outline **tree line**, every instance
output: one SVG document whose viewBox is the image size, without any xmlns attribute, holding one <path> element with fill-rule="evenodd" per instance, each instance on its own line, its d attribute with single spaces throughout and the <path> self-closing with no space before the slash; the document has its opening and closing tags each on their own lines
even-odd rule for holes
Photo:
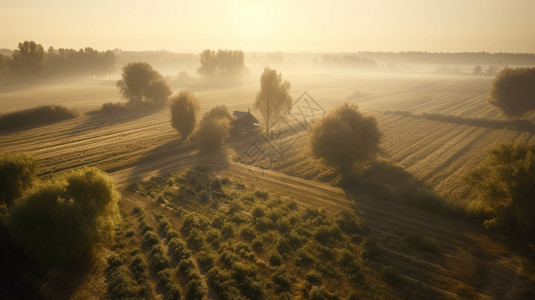
<svg viewBox="0 0 535 300">
<path fill-rule="evenodd" d="M 63 48 L 55 49 L 51 46 L 46 52 L 42 45 L 32 41 L 24 41 L 19 44 L 17 49 L 9 56 L 0 54 L 0 74 L 15 77 L 19 79 L 34 79 L 50 77 L 67 76 L 103 76 L 112 73 L 115 66 L 116 56 L 112 50 L 100 51 L 87 47 L 79 50 Z"/>
</svg>

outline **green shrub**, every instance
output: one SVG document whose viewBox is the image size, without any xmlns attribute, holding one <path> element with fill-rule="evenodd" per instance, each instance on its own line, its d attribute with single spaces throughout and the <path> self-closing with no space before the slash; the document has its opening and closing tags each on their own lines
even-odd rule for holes
<svg viewBox="0 0 535 300">
<path fill-rule="evenodd" d="M 182 292 L 180 288 L 177 284 L 171 284 L 167 289 L 167 291 L 164 296 L 164 299 L 167 300 L 181 300 L 182 298 Z"/>
<path fill-rule="evenodd" d="M 276 249 L 279 254 L 283 256 L 284 256 L 292 251 L 292 247 L 290 245 L 289 241 L 285 238 L 280 238 L 276 246 Z"/>
<path fill-rule="evenodd" d="M 360 228 L 356 217 L 352 212 L 346 211 L 340 211 L 336 213 L 335 221 L 336 223 L 342 231 L 348 234 L 354 234 L 360 232 Z"/>
<path fill-rule="evenodd" d="M 190 258 L 186 259 L 184 259 L 180 261 L 179 266 L 179 271 L 184 274 L 186 274 L 186 275 L 190 273 L 192 269 L 195 269 L 195 265 L 192 259 Z"/>
<path fill-rule="evenodd" d="M 313 236 L 316 241 L 325 245 L 332 245 L 337 240 L 341 240 L 342 238 L 340 230 L 337 226 L 333 226 L 321 225 L 313 232 Z"/>
<path fill-rule="evenodd" d="M 215 256 L 209 252 L 203 251 L 201 252 L 200 252 L 198 256 L 198 260 L 200 265 L 205 271 L 209 271 L 210 269 L 214 267 L 215 260 Z"/>
<path fill-rule="evenodd" d="M 310 252 L 311 252 L 311 250 L 306 248 L 302 248 L 297 251 L 295 260 L 295 264 L 300 267 L 307 267 L 312 265 L 315 261 L 313 257 Z"/>
<path fill-rule="evenodd" d="M 209 284 L 211 285 L 216 293 L 221 299 L 226 300 L 242 299 L 239 291 L 236 286 L 238 285 L 235 280 L 231 278 L 230 274 L 226 271 L 221 270 L 217 268 L 212 268 L 207 274 Z"/>
<path fill-rule="evenodd" d="M 174 259 L 178 262 L 179 262 L 190 257 L 190 251 L 188 250 L 185 242 L 178 238 L 174 238 L 169 241 L 168 246 L 170 252 Z"/>
<path fill-rule="evenodd" d="M 108 285 L 106 294 L 109 298 L 114 299 L 126 299 L 133 298 L 136 294 L 136 287 L 135 283 L 128 275 L 128 269 L 124 265 L 120 264 L 112 267 L 108 267 L 106 271 L 106 280 Z"/>
<path fill-rule="evenodd" d="M 254 239 L 256 238 L 256 232 L 254 228 L 250 225 L 243 225 L 240 229 L 239 234 L 241 238 L 245 240 L 250 242 Z"/>
<path fill-rule="evenodd" d="M 254 207 L 253 207 L 251 211 L 252 216 L 255 218 L 260 218 L 264 216 L 265 216 L 265 208 L 262 206 L 258 205 Z"/>
<path fill-rule="evenodd" d="M 204 236 L 200 230 L 194 229 L 190 232 L 190 233 L 188 237 L 187 242 L 191 249 L 198 251 L 203 248 L 204 240 Z"/>
<path fill-rule="evenodd" d="M 310 295 L 310 299 L 313 300 L 336 300 L 339 298 L 334 294 L 332 294 L 325 289 L 324 287 L 320 286 L 314 286 L 311 290 Z"/>
<path fill-rule="evenodd" d="M 262 252 L 263 250 L 263 242 L 262 240 L 257 238 L 258 239 L 253 240 L 251 245 L 253 250 L 257 252 Z"/>
<path fill-rule="evenodd" d="M 160 271 L 166 268 L 169 268 L 170 264 L 170 261 L 168 257 L 164 253 L 160 252 L 154 252 L 154 254 L 151 254 L 150 259 L 150 263 L 152 268 L 156 271 Z"/>
<path fill-rule="evenodd" d="M 175 238 L 178 238 L 180 236 L 178 231 L 171 229 L 166 232 L 166 239 L 169 241 Z"/>
<path fill-rule="evenodd" d="M 0 204 L 6 204 L 7 207 L 10 207 L 16 199 L 22 196 L 23 192 L 31 187 L 34 182 L 37 170 L 37 163 L 29 154 L 6 154 L 0 153 Z"/>
<path fill-rule="evenodd" d="M 270 255 L 269 260 L 269 262 L 271 266 L 280 266 L 282 263 L 282 258 L 280 254 L 276 252 L 274 252 Z"/>
<path fill-rule="evenodd" d="M 152 231 L 147 231 L 143 236 L 143 244 L 147 246 L 147 247 L 151 247 L 158 244 L 159 242 L 159 238 L 157 234 Z"/>
<path fill-rule="evenodd" d="M 229 239 L 233 237 L 234 237 L 234 228 L 232 224 L 228 223 L 226 223 L 221 229 L 221 233 L 224 239 Z"/>
<path fill-rule="evenodd" d="M 202 281 L 197 279 L 198 280 L 190 280 L 187 285 L 188 290 L 186 295 L 186 299 L 199 300 L 203 299 L 206 295 L 207 294 L 207 290 L 203 284 L 202 285 Z"/>
<path fill-rule="evenodd" d="M 278 286 L 278 290 L 281 291 L 289 291 L 291 287 L 291 282 L 287 274 L 286 269 L 284 266 L 278 266 L 273 269 L 273 282 Z"/>
<path fill-rule="evenodd" d="M 535 80 L 535 68 L 504 68 L 496 77 L 492 84 L 491 93 L 491 98 L 490 103 L 498 108 L 501 112 L 507 116 L 522 116 L 527 112 L 535 109 Z"/>
<path fill-rule="evenodd" d="M 225 251 L 220 254 L 219 260 L 223 263 L 225 267 L 230 268 L 233 266 L 236 261 L 238 261 L 238 257 L 235 255 L 227 251 Z"/>
<path fill-rule="evenodd" d="M 8 223 L 8 227 L 12 238 L 18 243 L 23 245 L 29 255 L 46 264 L 58 264 L 67 262 L 74 258 L 87 254 L 99 243 L 112 241 L 115 228 L 121 218 L 117 204 L 120 198 L 114 182 L 107 174 L 95 168 L 83 168 L 78 170 L 71 171 L 51 181 L 37 185 L 11 208 Z M 28 224 L 38 224 L 38 226 L 28 226 Z"/>
<path fill-rule="evenodd" d="M 254 195 L 256 195 L 254 196 L 260 199 L 267 200 L 269 195 L 267 191 L 261 190 L 256 190 Z"/>
<path fill-rule="evenodd" d="M 146 272 L 148 268 L 148 266 L 143 255 L 141 254 L 136 254 L 132 259 L 132 261 L 130 265 L 130 269 L 134 276 L 134 277 L 138 283 L 141 283 L 145 278 L 146 280 L 147 276 Z"/>
</svg>

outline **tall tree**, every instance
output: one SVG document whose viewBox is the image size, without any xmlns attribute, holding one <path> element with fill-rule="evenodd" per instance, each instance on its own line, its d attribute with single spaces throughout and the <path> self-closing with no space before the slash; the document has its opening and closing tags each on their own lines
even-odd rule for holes
<svg viewBox="0 0 535 300">
<path fill-rule="evenodd" d="M 313 125 L 310 139 L 312 154 L 314 157 L 323 159 L 326 163 L 339 169 L 342 177 L 342 185 L 351 184 L 353 163 L 364 161 L 376 155 L 382 134 L 378 128 L 375 118 L 370 116 L 363 116 L 355 105 L 345 103 L 331 111 L 323 118 Z"/>
<path fill-rule="evenodd" d="M 171 93 L 170 89 L 162 75 L 151 67 L 148 63 L 140 62 L 133 62 L 125 65 L 122 70 L 122 79 L 117 82 L 117 85 L 123 98 L 128 100 L 132 103 L 141 103 L 144 99 L 154 103 L 160 103 L 165 102 Z"/>
<path fill-rule="evenodd" d="M 287 112 L 291 105 L 292 99 L 289 94 L 290 84 L 288 81 L 283 81 L 280 73 L 273 69 L 266 67 L 260 78 L 260 82 L 261 86 L 259 92 L 257 93 L 254 105 L 254 109 L 262 114 L 265 124 L 266 134 L 269 129 L 270 122 L 280 116 Z"/>
<path fill-rule="evenodd" d="M 182 139 L 185 140 L 189 138 L 195 127 L 197 120 L 197 115 L 200 109 L 200 103 L 192 92 L 187 91 L 183 91 L 178 95 L 171 99 L 171 121 L 172 127 L 176 129 L 180 134 Z"/>
<path fill-rule="evenodd" d="M 41 75 L 44 70 L 45 65 L 44 56 L 44 50 L 42 45 L 38 44 L 33 41 L 27 41 L 18 44 L 18 48 L 14 51 L 12 55 L 12 59 L 10 67 L 12 72 L 17 75 L 31 78 L 35 78 Z"/>
</svg>

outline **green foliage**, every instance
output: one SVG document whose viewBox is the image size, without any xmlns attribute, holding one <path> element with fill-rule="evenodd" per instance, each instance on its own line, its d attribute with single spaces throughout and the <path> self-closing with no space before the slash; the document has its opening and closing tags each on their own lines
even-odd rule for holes
<svg viewBox="0 0 535 300">
<path fill-rule="evenodd" d="M 151 230 L 148 230 L 143 236 L 143 242 L 147 247 L 151 247 L 158 244 L 159 242 L 159 238 L 157 234 Z"/>
<path fill-rule="evenodd" d="M 241 238 L 245 240 L 250 242 L 254 239 L 256 238 L 256 232 L 254 228 L 250 225 L 242 225 L 239 231 L 239 234 Z"/>
<path fill-rule="evenodd" d="M 6 204 L 9 208 L 16 199 L 22 196 L 23 192 L 32 186 L 35 179 L 37 168 L 37 164 L 31 156 L 26 154 L 8 154 L 0 153 L 0 204 Z"/>
<path fill-rule="evenodd" d="M 178 238 L 174 238 L 169 241 L 168 246 L 170 252 L 172 256 L 175 260 L 179 262 L 190 257 L 190 251 L 188 250 L 185 242 Z"/>
<path fill-rule="evenodd" d="M 508 231 L 515 231 L 527 237 L 532 237 L 535 232 L 535 147 L 522 144 L 507 144 L 503 143 L 490 150 L 487 156 L 480 165 L 468 173 L 465 179 L 471 188 L 476 201 L 482 204 L 490 214 L 490 218 L 485 221 L 484 225 L 489 228 L 496 228 Z"/>
<path fill-rule="evenodd" d="M 305 277 L 308 283 L 313 286 L 317 285 L 321 285 L 322 281 L 322 277 L 320 273 L 314 270 L 312 270 L 305 274 Z"/>
<path fill-rule="evenodd" d="M 14 240 L 24 246 L 29 255 L 46 264 L 57 264 L 67 262 L 72 259 L 84 255 L 100 242 L 111 241 L 117 222 L 121 219 L 117 204 L 120 196 L 115 187 L 115 182 L 105 173 L 95 168 L 84 168 L 67 173 L 51 181 L 37 185 L 12 207 L 8 223 L 11 235 Z M 38 224 L 38 226 L 28 226 L 28 224 Z"/>
<path fill-rule="evenodd" d="M 310 143 L 313 157 L 322 159 L 328 164 L 339 169 L 342 176 L 343 184 L 348 183 L 352 174 L 353 162 L 362 162 L 375 156 L 378 150 L 378 146 L 382 138 L 382 134 L 378 128 L 377 123 L 375 118 L 371 116 L 363 116 L 358 110 L 357 106 L 346 103 L 332 110 L 323 118 L 314 124 L 310 136 Z"/>
<path fill-rule="evenodd" d="M 504 114 L 509 117 L 516 116 L 522 116 L 527 112 L 535 109 L 535 68 L 504 68 L 496 77 L 493 82 L 491 90 L 491 98 L 490 103 L 495 106 Z"/>
<path fill-rule="evenodd" d="M 282 75 L 275 70 L 266 67 L 263 72 L 260 79 L 261 86 L 259 91 L 256 96 L 254 107 L 255 110 L 261 113 L 264 119 L 266 133 L 269 130 L 271 122 L 287 112 L 290 107 L 292 100 L 291 96 L 289 95 L 290 83 L 287 81 L 282 82 Z"/>
<path fill-rule="evenodd" d="M 311 290 L 310 295 L 310 299 L 313 300 L 337 300 L 338 298 L 336 295 L 332 294 L 326 290 L 323 286 L 314 286 Z"/>
<path fill-rule="evenodd" d="M 273 281 L 278 287 L 279 291 L 289 291 L 291 287 L 291 281 L 287 274 L 286 267 L 284 266 L 278 266 L 273 269 Z"/>
<path fill-rule="evenodd" d="M 207 274 L 209 284 L 213 287 L 214 291 L 219 295 L 221 299 L 226 300 L 242 299 L 238 290 L 236 281 L 233 279 L 228 271 L 221 270 L 217 268 L 212 268 Z"/>
<path fill-rule="evenodd" d="M 172 127 L 176 129 L 181 136 L 183 140 L 187 140 L 190 136 L 194 129 L 197 121 L 197 115 L 200 109 L 200 103 L 192 92 L 186 91 L 182 91 L 180 94 L 172 98 L 170 107 L 171 115 L 171 123 Z"/>
<path fill-rule="evenodd" d="M 205 114 L 200 122 L 199 128 L 197 132 L 197 136 L 199 141 L 199 150 L 203 153 L 209 153 L 218 152 L 226 139 L 230 133 L 231 123 L 233 119 L 226 106 L 222 105 L 213 107 L 209 112 Z"/>
<path fill-rule="evenodd" d="M 282 263 L 282 256 L 277 252 L 272 252 L 269 258 L 269 262 L 271 266 L 280 266 Z"/>
<path fill-rule="evenodd" d="M 144 101 L 155 104 L 163 104 L 171 94 L 171 90 L 162 75 L 151 67 L 148 63 L 140 62 L 133 62 L 125 65 L 122 70 L 122 79 L 118 81 L 116 85 L 120 90 L 123 99 L 127 99 L 131 103 L 138 104 Z"/>
<path fill-rule="evenodd" d="M 42 125 L 41 124 L 53 123 L 74 118 L 78 116 L 78 113 L 63 106 L 57 105 L 49 105 L 45 106 L 40 106 L 33 108 L 22 110 L 0 115 L 0 129 L 9 129 L 21 127 Z"/>
</svg>

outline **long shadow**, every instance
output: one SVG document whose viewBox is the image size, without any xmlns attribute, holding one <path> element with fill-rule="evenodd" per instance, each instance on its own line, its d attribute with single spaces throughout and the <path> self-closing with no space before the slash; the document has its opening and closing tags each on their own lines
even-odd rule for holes
<svg viewBox="0 0 535 300">
<path fill-rule="evenodd" d="M 132 121 L 161 111 L 166 105 L 155 105 L 143 104 L 141 105 L 125 105 L 117 106 L 109 110 L 99 110 L 86 113 L 88 117 L 84 122 L 73 128 L 70 132 L 72 136 L 85 131 Z"/>
<path fill-rule="evenodd" d="M 453 115 L 449 115 L 437 113 L 429 113 L 415 114 L 409 111 L 384 111 L 383 113 L 403 116 L 418 119 L 424 119 L 441 122 L 453 124 L 467 125 L 477 127 L 493 129 L 507 129 L 522 132 L 535 133 L 535 123 L 528 120 L 506 120 L 486 119 L 465 117 Z"/>
<path fill-rule="evenodd" d="M 520 254 L 529 261 L 533 261 L 533 252 L 524 244 L 516 242 L 510 237 L 487 232 L 483 229 L 480 216 L 469 216 L 459 207 L 454 206 L 434 193 L 432 189 L 399 166 L 386 162 L 376 162 L 367 168 L 358 172 L 350 185 L 343 187 L 347 198 L 353 200 L 357 207 L 356 211 L 362 220 L 371 230 L 372 235 L 378 239 L 383 253 L 381 258 L 369 262 L 370 266 L 380 272 L 385 265 L 392 265 L 402 274 L 409 277 L 401 277 L 395 282 L 386 282 L 400 298 L 421 299 L 436 299 L 449 298 L 442 292 L 434 288 L 434 278 L 438 274 L 458 280 L 464 284 L 456 286 L 454 290 L 445 290 L 465 299 L 477 299 L 482 292 L 498 299 L 505 298 L 514 286 L 515 299 L 533 299 L 535 288 L 529 278 L 521 274 L 518 268 L 505 261 L 504 257 L 514 257 Z M 440 250 L 436 252 L 412 248 L 406 238 L 411 235 L 415 235 L 432 238 L 440 244 Z M 533 263 L 526 263 L 532 271 Z"/>
</svg>

